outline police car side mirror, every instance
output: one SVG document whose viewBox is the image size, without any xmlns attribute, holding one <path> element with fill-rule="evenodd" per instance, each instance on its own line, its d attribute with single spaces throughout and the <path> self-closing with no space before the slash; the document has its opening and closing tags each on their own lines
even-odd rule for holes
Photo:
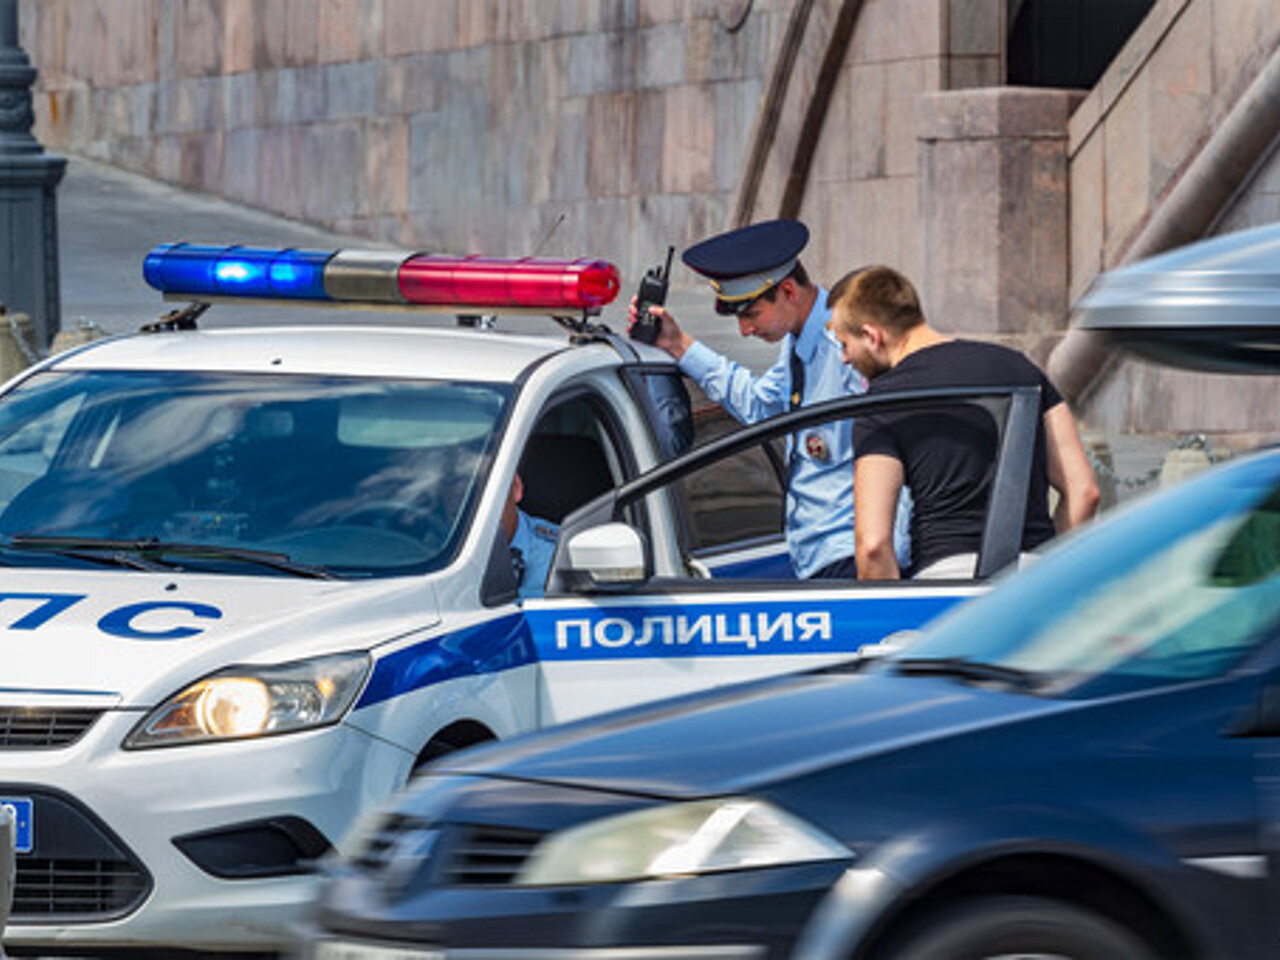
<svg viewBox="0 0 1280 960">
<path fill-rule="evenodd" d="M 639 532 L 624 523 L 614 522 L 586 529 L 574 535 L 567 544 L 568 565 L 564 572 L 570 588 L 581 590 L 623 588 L 643 583 L 648 577 L 644 539 Z"/>
</svg>

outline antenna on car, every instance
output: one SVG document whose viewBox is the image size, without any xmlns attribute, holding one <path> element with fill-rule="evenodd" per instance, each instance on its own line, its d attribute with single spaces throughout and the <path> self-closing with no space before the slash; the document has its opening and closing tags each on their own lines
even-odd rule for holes
<svg viewBox="0 0 1280 960">
<path fill-rule="evenodd" d="M 541 252 L 551 237 L 558 228 L 567 218 L 566 212 L 561 211 L 539 240 L 530 256 L 537 257 Z"/>
</svg>

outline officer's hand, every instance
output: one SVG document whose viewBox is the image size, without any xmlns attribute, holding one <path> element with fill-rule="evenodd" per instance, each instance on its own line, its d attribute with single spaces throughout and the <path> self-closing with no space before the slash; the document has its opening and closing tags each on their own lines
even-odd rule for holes
<svg viewBox="0 0 1280 960">
<path fill-rule="evenodd" d="M 693 341 L 680 327 L 673 316 L 662 306 L 652 305 L 649 309 L 650 316 L 658 323 L 658 335 L 653 345 L 671 355 L 676 359 L 680 359 Z M 629 303 L 628 324 L 628 332 L 638 320 L 637 297 L 633 297 Z"/>
<path fill-rule="evenodd" d="M 664 306 L 654 306 L 650 308 L 651 315 L 659 322 L 659 332 L 655 345 L 678 360 L 682 358 L 684 354 L 695 342 L 694 338 L 684 332 L 672 314 Z"/>
<path fill-rule="evenodd" d="M 633 296 L 629 302 L 628 317 L 628 335 L 631 331 L 638 319 L 638 296 Z"/>
</svg>

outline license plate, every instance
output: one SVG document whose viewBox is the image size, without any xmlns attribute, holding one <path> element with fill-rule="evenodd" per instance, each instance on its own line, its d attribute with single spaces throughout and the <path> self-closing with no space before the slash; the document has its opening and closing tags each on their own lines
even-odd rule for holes
<svg viewBox="0 0 1280 960">
<path fill-rule="evenodd" d="M 445 960 L 446 954 L 442 951 L 420 948 L 404 945 L 332 940 L 320 940 L 313 944 L 311 954 L 312 960 Z"/>
<path fill-rule="evenodd" d="M 0 807 L 3 807 L 14 824 L 15 852 L 20 853 L 30 853 L 33 849 L 33 801 L 29 798 L 0 797 Z"/>
</svg>

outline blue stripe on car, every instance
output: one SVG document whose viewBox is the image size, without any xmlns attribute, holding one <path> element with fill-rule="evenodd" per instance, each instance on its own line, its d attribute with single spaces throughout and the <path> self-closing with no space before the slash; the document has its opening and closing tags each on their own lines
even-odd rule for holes
<svg viewBox="0 0 1280 960">
<path fill-rule="evenodd" d="M 369 706 L 448 680 L 495 672 L 540 661 L 599 661 L 668 658 L 799 655 L 852 653 L 899 631 L 917 629 L 965 597 L 954 595 L 905 595 L 901 597 L 826 599 L 805 603 L 785 602 L 607 605 L 535 607 L 417 643 L 380 659 L 356 709 Z"/>
<path fill-rule="evenodd" d="M 370 706 L 446 680 L 482 674 L 488 674 L 534 662 L 535 656 L 529 624 L 522 614 L 513 614 L 480 623 L 458 631 L 429 639 L 405 648 L 378 660 L 371 678 L 354 709 Z"/>
</svg>

